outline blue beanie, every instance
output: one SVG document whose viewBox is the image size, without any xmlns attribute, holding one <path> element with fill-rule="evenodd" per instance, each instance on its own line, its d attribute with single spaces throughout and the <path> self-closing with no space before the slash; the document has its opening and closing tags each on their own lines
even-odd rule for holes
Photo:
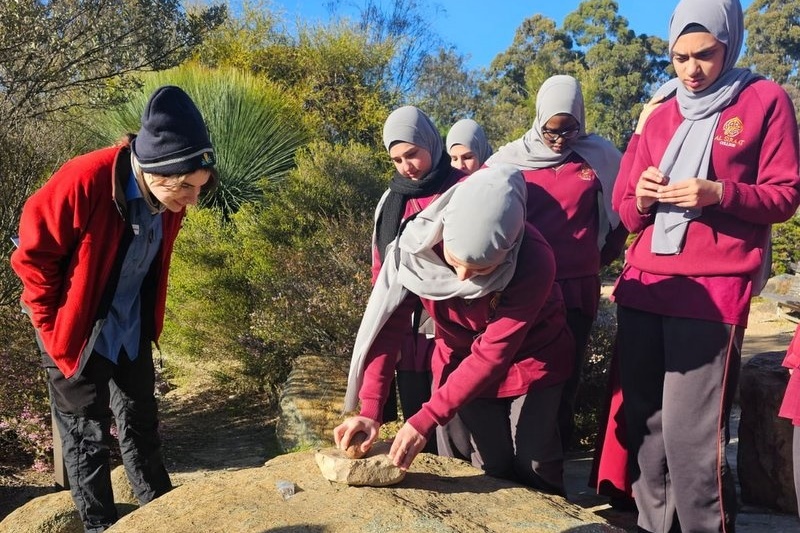
<svg viewBox="0 0 800 533">
<path fill-rule="evenodd" d="M 151 95 L 143 111 L 139 135 L 131 142 L 132 150 L 142 169 L 146 172 L 165 176 L 190 173 L 201 168 L 212 168 L 216 162 L 214 151 L 202 115 L 190 97 L 181 88 L 174 86 L 161 86 Z"/>
</svg>

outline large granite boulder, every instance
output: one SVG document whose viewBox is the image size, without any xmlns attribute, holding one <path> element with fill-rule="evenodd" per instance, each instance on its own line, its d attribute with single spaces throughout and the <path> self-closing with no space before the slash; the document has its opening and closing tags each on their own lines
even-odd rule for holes
<svg viewBox="0 0 800 533">
<path fill-rule="evenodd" d="M 785 352 L 770 352 L 753 356 L 742 368 L 739 386 L 739 404 L 741 408 L 741 418 L 738 431 L 739 439 L 737 462 L 742 502 L 795 514 L 797 509 L 792 473 L 792 445 L 793 429 L 790 421 L 777 416 L 788 379 L 787 370 L 780 366 Z"/>
<path fill-rule="evenodd" d="M 323 447 L 332 444 L 333 428 L 343 421 L 342 410 L 347 380 L 347 370 L 342 363 L 338 364 L 325 357 L 309 355 L 303 355 L 294 361 L 292 370 L 284 386 L 280 402 L 281 413 L 278 423 L 277 434 L 282 450 L 289 451 L 311 447 Z"/>
<path fill-rule="evenodd" d="M 0 533 L 83 533 L 84 529 L 68 490 L 62 490 L 33 499 L 7 516 L 0 523 Z M 138 503 L 122 466 L 114 469 L 111 474 L 113 491 L 118 512 L 120 516 L 130 513 L 138 507 Z"/>
<path fill-rule="evenodd" d="M 418 456 L 402 482 L 390 487 L 357 487 L 326 481 L 315 462 L 315 450 L 310 450 L 275 457 L 262 467 L 215 474 L 187 483 L 121 519 L 109 532 L 135 532 L 162 533 L 299 531 L 333 533 L 402 531 L 450 533 L 579 532 L 625 533 L 598 516 L 560 497 L 543 494 L 519 485 L 486 476 L 466 462 L 425 454 Z M 280 489 L 288 484 L 295 494 L 285 498 Z"/>
</svg>

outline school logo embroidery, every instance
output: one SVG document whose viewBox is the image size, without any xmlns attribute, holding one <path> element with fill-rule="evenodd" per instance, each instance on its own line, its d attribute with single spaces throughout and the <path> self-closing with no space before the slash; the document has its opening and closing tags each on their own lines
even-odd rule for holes
<svg viewBox="0 0 800 533">
<path fill-rule="evenodd" d="M 737 138 L 744 132 L 744 122 L 738 117 L 733 117 L 724 123 L 722 127 L 722 135 L 717 135 L 714 140 L 722 146 L 731 147 L 737 147 L 744 144 L 745 140 Z"/>
<path fill-rule="evenodd" d="M 581 168 L 579 172 L 579 179 L 586 181 L 590 181 L 594 179 L 595 175 L 594 170 L 590 167 L 588 163 L 583 162 Z"/>
</svg>

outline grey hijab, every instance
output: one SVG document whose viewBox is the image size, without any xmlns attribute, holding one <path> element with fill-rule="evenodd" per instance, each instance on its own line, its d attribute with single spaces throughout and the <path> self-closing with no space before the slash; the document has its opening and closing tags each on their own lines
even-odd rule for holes
<svg viewBox="0 0 800 533">
<path fill-rule="evenodd" d="M 479 162 L 479 166 L 482 166 L 492 154 L 492 149 L 488 141 L 483 129 L 476 121 L 467 118 L 459 120 L 452 126 L 447 135 L 446 142 L 446 146 L 448 153 L 454 145 L 459 144 L 466 147 L 475 154 Z"/>
<path fill-rule="evenodd" d="M 369 299 L 354 345 L 344 405 L 344 412 L 354 411 L 358 402 L 358 393 L 362 385 L 365 357 L 384 324 L 410 291 L 426 299 L 441 300 L 452 298 L 475 299 L 503 289 L 514 275 L 518 251 L 524 234 L 527 189 L 521 173 L 509 164 L 494 167 L 479 169 L 466 180 L 450 188 L 408 223 L 395 241 L 387 247 L 387 253 Z M 491 273 L 460 281 L 453 270 L 436 254 L 435 247 L 441 242 L 457 259 L 482 267 L 498 265 Z"/>
<path fill-rule="evenodd" d="M 722 73 L 715 83 L 703 91 L 695 93 L 690 91 L 676 79 L 670 81 L 659 93 L 676 92 L 678 105 L 684 120 L 674 134 L 659 164 L 659 169 L 670 178 L 670 183 L 677 183 L 692 177 L 707 179 L 715 130 L 722 110 L 727 107 L 745 86 L 757 77 L 748 70 L 734 67 L 742 47 L 743 33 L 743 14 L 739 0 L 682 0 L 675 9 L 670 22 L 669 45 L 670 52 L 684 30 L 691 24 L 701 24 L 718 40 L 727 46 Z M 658 254 L 677 254 L 681 252 L 689 222 L 703 213 L 701 208 L 690 209 L 659 203 L 656 212 L 651 248 L 652 252 Z"/>
<path fill-rule="evenodd" d="M 424 148 L 429 151 L 432 159 L 432 168 L 436 168 L 443 153 L 443 149 L 441 135 L 429 117 L 419 109 L 413 106 L 404 106 L 395 110 L 388 116 L 383 128 L 383 142 L 387 153 L 394 142 L 408 142 Z"/>
<path fill-rule="evenodd" d="M 621 153 L 612 143 L 596 135 L 586 133 L 585 107 L 580 84 L 573 76 L 557 75 L 546 80 L 538 90 L 536 104 L 536 117 L 531 128 L 522 138 L 505 145 L 486 162 L 487 167 L 503 163 L 511 164 L 522 170 L 548 168 L 561 164 L 574 151 L 594 169 L 602 186 L 602 191 L 598 198 L 600 225 L 600 234 L 598 238 L 598 247 L 602 247 L 609 230 L 617 227 L 620 222 L 619 215 L 612 209 L 611 200 L 613 187 L 619 168 Z M 542 128 L 552 117 L 559 114 L 569 114 L 578 121 L 580 129 L 579 134 L 562 153 L 558 153 L 549 148 L 542 135 Z"/>
</svg>

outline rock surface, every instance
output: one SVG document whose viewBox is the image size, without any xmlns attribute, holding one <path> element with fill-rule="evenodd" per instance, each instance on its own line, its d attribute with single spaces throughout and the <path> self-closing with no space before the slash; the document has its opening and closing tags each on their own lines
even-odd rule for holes
<svg viewBox="0 0 800 533">
<path fill-rule="evenodd" d="M 272 532 L 283 531 L 340 533 L 363 532 L 515 533 L 519 532 L 623 533 L 624 530 L 609 525 L 601 518 L 559 497 L 546 495 L 512 483 L 486 476 L 465 462 L 424 454 L 419 455 L 403 481 L 391 487 L 354 487 L 330 482 L 322 476 L 315 462 L 315 450 L 278 456 L 261 467 L 219 474 L 188 483 L 121 519 L 109 532 L 185 533 L 208 532 Z M 278 481 L 294 482 L 296 494 L 284 500 L 277 488 Z"/>
<path fill-rule="evenodd" d="M 772 352 L 753 356 L 741 369 L 739 388 L 739 404 L 742 408 L 738 431 L 739 439 L 737 466 L 742 501 L 749 504 L 762 506 L 790 513 L 796 513 L 797 509 L 792 472 L 792 447 L 793 429 L 790 421 L 777 416 L 788 379 L 788 373 L 781 365 L 785 352 Z"/>
<path fill-rule="evenodd" d="M 0 524 L 0 533 L 83 533 L 84 529 L 70 495 L 69 491 L 64 490 L 36 498 L 9 514 Z M 128 480 L 123 467 L 114 468 L 111 475 L 114 494 L 119 516 L 127 514 L 139 507 Z"/>
<path fill-rule="evenodd" d="M 383 487 L 396 484 L 403 480 L 406 474 L 394 465 L 388 455 L 391 442 L 381 442 L 375 444 L 364 458 L 352 459 L 344 452 L 336 448 L 327 448 L 316 452 L 315 457 L 316 462 L 323 476 L 330 481 L 355 486 L 362 486 Z"/>
</svg>

